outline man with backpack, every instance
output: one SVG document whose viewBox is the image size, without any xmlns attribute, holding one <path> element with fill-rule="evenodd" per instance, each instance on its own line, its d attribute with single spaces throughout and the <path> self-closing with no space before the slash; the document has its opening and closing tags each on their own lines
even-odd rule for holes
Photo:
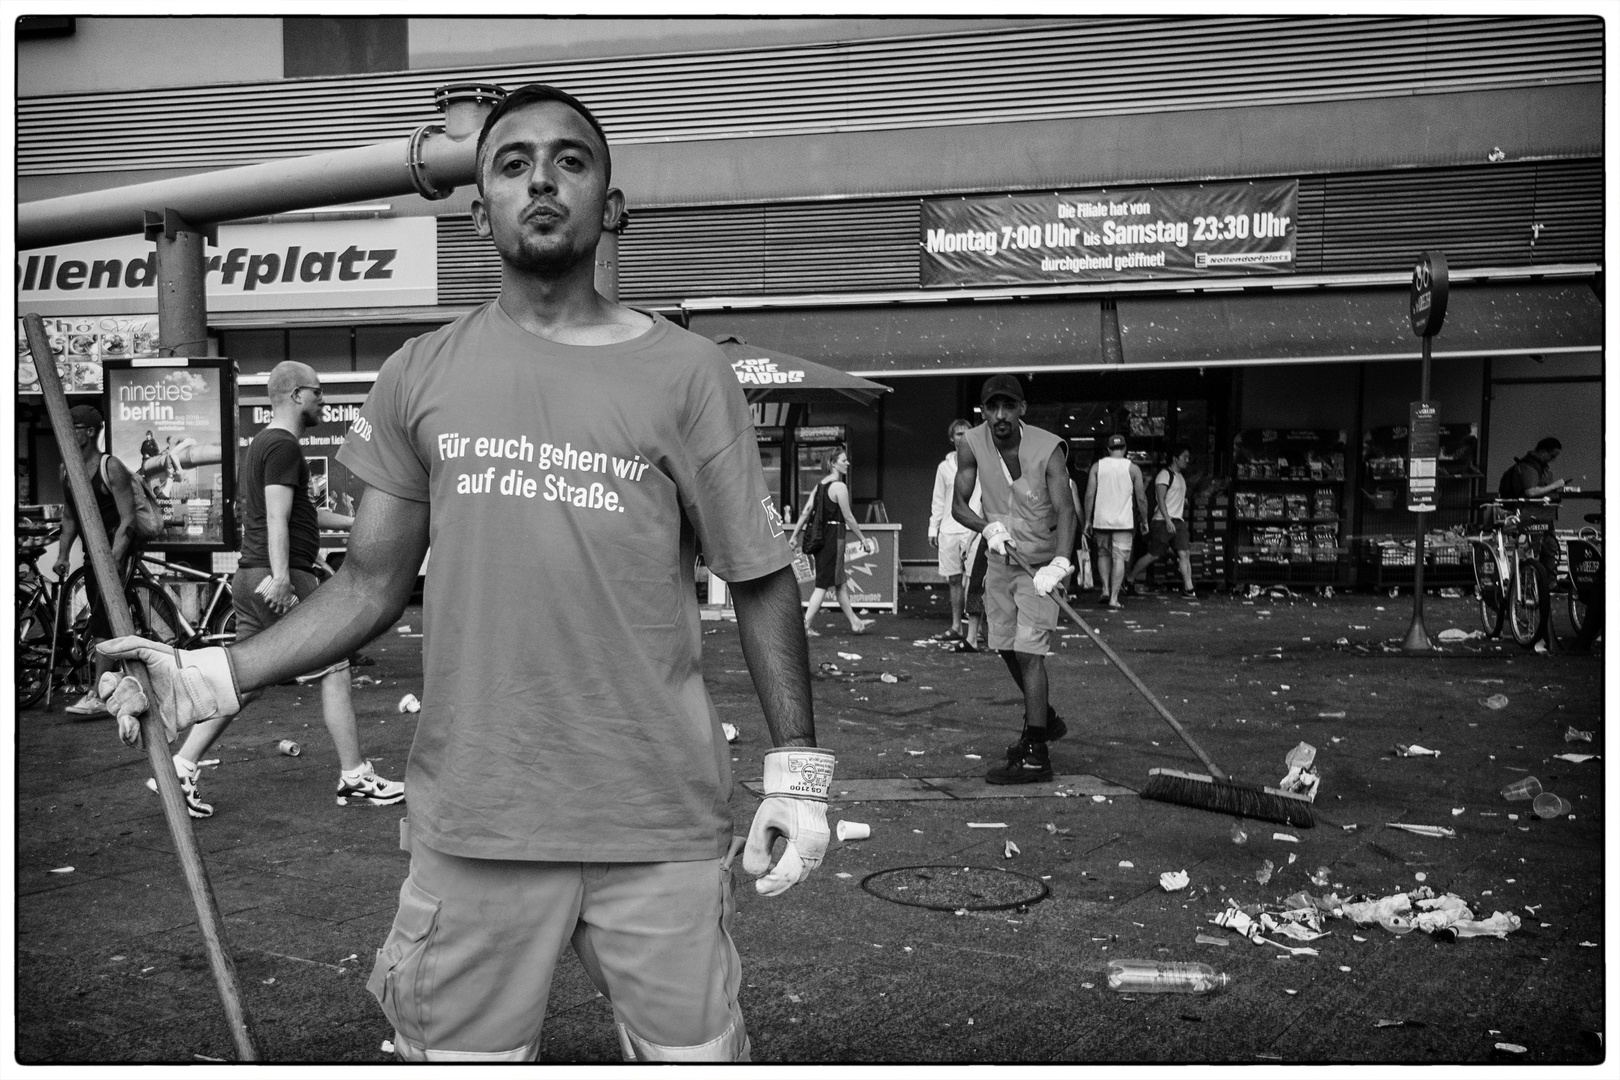
<svg viewBox="0 0 1620 1080">
<path fill-rule="evenodd" d="M 1178 444 L 1171 449 L 1167 466 L 1156 474 L 1152 489 L 1153 493 L 1149 552 L 1140 559 L 1130 571 L 1127 581 L 1127 591 L 1134 596 L 1141 591 L 1140 579 L 1153 562 L 1175 552 L 1183 583 L 1182 597 L 1188 599 L 1196 598 L 1190 563 L 1190 534 L 1186 519 L 1187 487 L 1184 473 L 1191 462 L 1191 450 L 1186 444 Z"/>
<path fill-rule="evenodd" d="M 136 508 L 128 469 L 117 457 L 102 452 L 99 443 L 104 422 L 100 411 L 89 405 L 78 405 L 69 410 L 74 433 L 86 471 L 91 477 L 91 486 L 120 578 L 119 588 L 126 579 L 140 540 L 136 526 Z M 61 471 L 64 497 L 62 526 L 54 570 L 59 581 L 66 580 L 72 544 L 80 538 L 81 523 L 67 480 L 65 465 Z M 97 642 L 111 638 L 113 633 L 99 584 L 85 546 L 86 590 L 92 638 Z M 64 710 L 74 716 L 98 716 L 106 714 L 95 690 L 103 674 L 114 669 L 115 662 L 95 649 L 95 669 L 86 694 Z"/>
</svg>

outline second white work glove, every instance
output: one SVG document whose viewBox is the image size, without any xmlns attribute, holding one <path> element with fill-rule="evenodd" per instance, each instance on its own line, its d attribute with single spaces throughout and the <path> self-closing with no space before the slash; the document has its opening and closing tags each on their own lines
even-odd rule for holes
<svg viewBox="0 0 1620 1080">
<path fill-rule="evenodd" d="M 1003 522 L 993 521 L 982 532 L 983 539 L 996 554 L 1005 556 L 1008 551 L 1009 545 L 1016 546 L 1009 530 Z"/>
<path fill-rule="evenodd" d="M 197 722 L 235 715 L 242 707 L 226 648 L 214 647 L 180 652 L 167 645 L 131 635 L 103 642 L 97 648 L 112 659 L 136 659 L 145 664 L 156 697 L 158 710 L 170 741 Z M 138 742 L 139 728 L 135 718 L 150 705 L 135 678 L 110 672 L 103 675 L 98 691 L 108 712 L 117 717 L 121 739 L 132 746 Z"/>
<path fill-rule="evenodd" d="M 1072 568 L 1068 559 L 1062 556 L 1058 556 L 1034 573 L 1034 586 L 1037 593 L 1043 596 L 1048 595 L 1055 588 L 1061 586 L 1068 576 Z"/>
<path fill-rule="evenodd" d="M 766 896 L 776 896 L 802 880 L 820 864 L 830 839 L 825 810 L 836 757 L 828 750 L 804 747 L 785 747 L 768 751 L 764 763 L 764 798 L 752 822 L 743 856 L 744 871 L 757 875 L 756 890 Z M 778 834 L 786 839 L 784 851 L 774 868 L 770 866 L 772 847 Z"/>
</svg>

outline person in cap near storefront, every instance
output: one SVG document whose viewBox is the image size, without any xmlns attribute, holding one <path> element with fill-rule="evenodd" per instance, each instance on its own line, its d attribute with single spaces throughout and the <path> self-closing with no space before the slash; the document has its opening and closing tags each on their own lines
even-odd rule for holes
<svg viewBox="0 0 1620 1080">
<path fill-rule="evenodd" d="M 1067 443 L 1052 433 L 1022 422 L 1026 404 L 1022 385 L 1015 375 L 1001 374 L 988 379 L 980 392 L 984 422 L 970 429 L 959 445 L 952 511 L 957 521 L 980 534 L 989 551 L 985 584 L 989 647 L 999 652 L 1024 697 L 1024 724 L 1018 740 L 1008 748 L 1006 761 L 986 772 L 986 782 L 999 785 L 1051 781 L 1053 774 L 1047 744 L 1067 732 L 1062 720 L 1051 707 L 1045 658 L 1050 652 L 1059 610 L 1052 590 L 1062 590 L 1072 567 L 1066 553 L 1072 550 L 1076 523 L 1066 467 Z M 1033 578 L 1012 556 L 1015 552 L 1034 569 Z M 983 513 L 969 505 L 977 486 Z"/>
<path fill-rule="evenodd" d="M 84 466 L 91 477 L 91 488 L 122 583 L 127 581 L 139 543 L 135 530 L 135 510 L 128 469 L 118 457 L 101 452 L 99 441 L 104 422 L 101 412 L 92 406 L 80 404 L 69 410 L 73 431 Z M 80 536 L 83 526 L 67 481 L 65 465 L 60 471 L 64 496 L 62 526 L 53 570 L 59 582 L 66 579 L 72 545 Z M 113 633 L 100 586 L 85 545 L 86 595 L 92 639 L 97 642 L 111 638 Z M 66 713 L 77 716 L 105 716 L 97 690 L 100 677 L 113 669 L 113 661 L 97 653 L 91 683 L 82 697 L 65 708 Z"/>
<path fill-rule="evenodd" d="M 1149 524 L 1145 485 L 1140 469 L 1126 458 L 1127 445 L 1123 435 L 1113 434 L 1107 441 L 1108 456 L 1094 462 L 1089 472 L 1084 500 L 1083 518 L 1086 534 L 1094 539 L 1097 548 L 1102 590 L 1101 603 L 1111 610 L 1121 610 L 1120 593 L 1130 561 L 1135 530 L 1147 535 Z"/>
<path fill-rule="evenodd" d="M 731 863 L 740 849 L 759 893 L 775 897 L 813 872 L 825 854 L 833 753 L 816 747 L 808 657 L 792 553 L 765 482 L 747 400 L 720 348 L 656 315 L 607 300 L 593 286 L 597 245 L 625 211 L 601 125 L 584 105 L 558 89 L 533 83 L 507 95 L 479 133 L 473 223 L 502 258 L 499 296 L 390 356 L 348 433 L 338 459 L 367 484 L 339 573 L 246 644 L 171 656 L 141 643 L 109 642 L 109 650 L 146 659 L 166 722 L 179 726 L 235 711 L 239 694 L 336 661 L 391 625 L 408 602 L 431 538 L 425 593 L 424 696 L 406 776 L 411 809 L 401 837 L 412 858 L 395 918 L 367 985 L 393 1026 L 395 1054 L 409 1061 L 504 1062 L 537 1058 L 553 971 L 565 943 L 610 1003 L 622 1056 L 637 1061 L 748 1061 L 739 958 L 731 937 Z M 730 584 L 742 646 L 775 748 L 764 755 L 763 792 L 746 843 L 733 835 L 731 752 L 704 684 L 694 567 L 700 546 L 708 568 Z M 131 679 L 111 699 L 123 731 L 146 703 Z"/>
</svg>

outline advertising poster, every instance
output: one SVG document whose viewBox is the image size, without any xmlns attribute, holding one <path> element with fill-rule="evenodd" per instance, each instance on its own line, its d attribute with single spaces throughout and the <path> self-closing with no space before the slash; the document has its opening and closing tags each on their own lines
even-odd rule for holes
<svg viewBox="0 0 1620 1080">
<path fill-rule="evenodd" d="M 333 394 L 324 399 L 320 420 L 303 434 L 299 441 L 309 470 L 310 496 L 316 507 L 352 517 L 366 486 L 336 459 L 338 451 L 365 398 L 364 394 Z M 261 399 L 241 404 L 238 432 L 238 453 L 245 454 L 253 438 L 267 427 L 273 415 L 268 402 Z"/>
<path fill-rule="evenodd" d="M 228 481 L 225 457 L 226 411 L 232 395 L 228 372 L 217 365 L 139 366 L 113 362 L 105 368 L 108 449 L 147 484 L 162 514 L 165 528 L 153 546 L 226 546 L 228 531 L 226 505 Z"/>
<path fill-rule="evenodd" d="M 42 318 L 65 392 L 101 392 L 103 388 L 102 365 L 103 360 L 156 357 L 158 341 L 158 316 L 153 315 L 102 315 Z M 17 321 L 18 349 L 18 393 L 40 393 L 39 380 L 20 317 Z"/>
<path fill-rule="evenodd" d="M 1297 180 L 1113 189 L 923 200 L 921 213 L 920 282 L 924 287 L 1046 284 L 1171 277 L 1217 277 L 1294 272 L 1298 211 Z"/>
</svg>

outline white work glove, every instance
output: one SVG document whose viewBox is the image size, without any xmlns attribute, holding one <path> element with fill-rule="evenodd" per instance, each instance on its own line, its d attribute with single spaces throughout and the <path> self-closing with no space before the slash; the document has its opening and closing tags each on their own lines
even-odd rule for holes
<svg viewBox="0 0 1620 1080">
<path fill-rule="evenodd" d="M 1005 523 L 999 522 L 991 522 L 982 532 L 982 536 L 992 551 L 999 555 L 1006 555 L 1010 547 L 1017 547 Z"/>
<path fill-rule="evenodd" d="M 135 636 L 126 636 L 105 641 L 97 647 L 103 654 L 116 660 L 135 659 L 145 663 L 169 742 L 197 722 L 235 715 L 242 707 L 226 648 L 214 647 L 185 651 Z M 125 743 L 133 746 L 139 743 L 139 725 L 135 718 L 150 706 L 136 679 L 109 671 L 102 677 L 98 691 L 108 712 L 117 717 L 120 736 Z"/>
<path fill-rule="evenodd" d="M 752 822 L 743 856 L 744 871 L 758 876 L 754 886 L 761 895 L 776 896 L 802 880 L 820 864 L 830 839 L 825 810 L 836 757 L 829 751 L 806 747 L 785 747 L 768 751 L 764 763 L 764 798 Z M 782 856 L 774 868 L 770 867 L 771 851 L 777 834 L 787 840 Z"/>
<path fill-rule="evenodd" d="M 1058 556 L 1034 573 L 1034 588 L 1039 595 L 1046 596 L 1055 588 L 1063 584 L 1072 569 L 1070 562 L 1066 557 Z"/>
</svg>

